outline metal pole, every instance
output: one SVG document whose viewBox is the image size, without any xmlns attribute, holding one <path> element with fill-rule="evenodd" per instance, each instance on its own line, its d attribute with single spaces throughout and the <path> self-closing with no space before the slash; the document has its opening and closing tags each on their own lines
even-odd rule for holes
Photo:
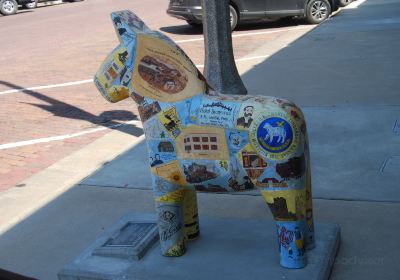
<svg viewBox="0 0 400 280">
<path fill-rule="evenodd" d="M 202 4 L 203 14 L 202 18 L 205 47 L 205 63 L 204 74 L 208 82 L 213 88 L 221 93 L 225 94 L 246 95 L 247 91 L 238 73 L 234 59 L 232 43 L 230 23 L 229 0 L 201 0 Z"/>
</svg>

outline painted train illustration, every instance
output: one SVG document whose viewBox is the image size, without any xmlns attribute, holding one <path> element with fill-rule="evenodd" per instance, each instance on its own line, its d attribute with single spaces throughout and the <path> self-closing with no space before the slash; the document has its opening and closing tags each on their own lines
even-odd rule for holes
<svg viewBox="0 0 400 280">
<path fill-rule="evenodd" d="M 209 192 L 221 192 L 260 191 L 276 220 L 281 265 L 290 268 L 300 268 L 306 265 L 305 249 L 314 247 L 310 163 L 306 126 L 302 112 L 295 104 L 283 99 L 265 96 L 233 96 L 220 94 L 212 89 L 186 54 L 171 40 L 163 34 L 149 29 L 136 15 L 129 11 L 112 12 L 112 18 L 120 43 L 108 56 L 93 79 L 98 89 L 109 102 L 116 102 L 131 96 L 137 104 L 146 137 L 155 198 L 162 254 L 166 256 L 180 256 L 185 253 L 188 239 L 196 239 L 200 236 L 196 191 Z"/>
</svg>

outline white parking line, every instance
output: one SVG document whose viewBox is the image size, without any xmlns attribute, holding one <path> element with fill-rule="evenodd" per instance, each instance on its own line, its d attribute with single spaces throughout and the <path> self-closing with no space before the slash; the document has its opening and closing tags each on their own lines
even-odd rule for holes
<svg viewBox="0 0 400 280">
<path fill-rule="evenodd" d="M 367 1 L 365 0 L 356 0 L 358 1 L 354 1 L 345 7 L 343 8 L 346 9 L 353 9 L 357 8 L 362 4 Z"/>
<path fill-rule="evenodd" d="M 309 28 L 309 26 L 299 26 L 301 27 L 297 27 L 282 29 L 269 31 L 255 32 L 244 33 L 234 34 L 233 33 L 232 38 L 249 36 L 262 35 L 276 33 L 284 32 L 293 30 Z M 202 37 L 198 37 L 200 38 L 195 38 L 182 40 L 174 41 L 177 43 L 185 43 L 198 41 L 202 41 L 205 39 Z"/>
<path fill-rule="evenodd" d="M 22 91 L 31 90 L 45 89 L 52 88 L 65 87 L 70 86 L 83 84 L 93 82 L 92 78 L 87 80 L 84 80 L 72 82 L 63 83 L 59 84 L 48 85 L 31 87 L 27 88 L 14 89 L 0 92 L 0 95 L 11 93 L 22 92 Z"/>
<path fill-rule="evenodd" d="M 261 55 L 259 56 L 247 57 L 235 60 L 235 62 L 240 62 L 245 61 L 258 59 L 265 58 L 269 57 L 269 55 Z M 196 67 L 200 68 L 204 68 L 204 65 L 196 65 Z"/>
<path fill-rule="evenodd" d="M 180 40 L 174 41 L 176 43 L 180 43 L 183 44 L 181 43 L 193 42 L 198 41 L 202 41 L 205 39 L 202 37 L 198 37 L 200 38 L 194 38 L 190 39 Z"/>
<path fill-rule="evenodd" d="M 117 124 L 107 127 L 101 127 L 76 133 L 56 136 L 43 138 L 33 139 L 29 140 L 10 143 L 4 144 L 0 144 L 0 150 L 14 148 L 31 145 L 35 144 L 44 143 L 55 141 L 65 140 L 66 139 L 78 137 L 84 135 L 93 133 L 113 128 L 116 128 L 125 125 L 130 124 L 137 125 L 135 124 L 141 125 L 141 122 L 138 120 L 133 120 L 118 124 Z"/>
</svg>

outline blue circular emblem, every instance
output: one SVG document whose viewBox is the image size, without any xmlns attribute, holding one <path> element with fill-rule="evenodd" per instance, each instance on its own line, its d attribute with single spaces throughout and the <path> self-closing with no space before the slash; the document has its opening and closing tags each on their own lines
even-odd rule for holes
<svg viewBox="0 0 400 280">
<path fill-rule="evenodd" d="M 268 152 L 273 153 L 279 153 L 283 152 L 288 149 L 291 145 L 293 140 L 293 128 L 289 122 L 279 117 L 270 117 L 261 122 L 257 129 L 257 133 L 256 134 L 258 143 L 262 148 Z"/>
</svg>

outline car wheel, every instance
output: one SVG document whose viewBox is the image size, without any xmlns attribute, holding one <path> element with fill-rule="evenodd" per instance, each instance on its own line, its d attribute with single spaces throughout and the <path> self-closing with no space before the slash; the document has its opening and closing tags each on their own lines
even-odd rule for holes
<svg viewBox="0 0 400 280">
<path fill-rule="evenodd" d="M 0 0 L 0 13 L 4 15 L 9 15 L 14 14 L 16 13 L 18 9 L 18 5 L 16 1 L 14 0 Z"/>
<path fill-rule="evenodd" d="M 239 21 L 238 15 L 234 7 L 230 5 L 229 7 L 230 11 L 230 20 L 231 30 L 233 31 L 236 27 L 238 23 L 238 19 Z"/>
<path fill-rule="evenodd" d="M 35 2 L 29 3 L 24 5 L 24 8 L 29 9 L 33 9 L 37 7 L 37 0 Z"/>
<path fill-rule="evenodd" d="M 339 5 L 342 7 L 344 7 L 348 5 L 352 2 L 354 1 L 352 0 L 339 0 Z"/>
<path fill-rule="evenodd" d="M 307 3 L 307 8 L 306 13 L 307 21 L 312 24 L 317 24 L 323 21 L 328 18 L 331 13 L 331 7 L 328 1 L 326 0 L 310 0 L 308 4 Z"/>
</svg>

